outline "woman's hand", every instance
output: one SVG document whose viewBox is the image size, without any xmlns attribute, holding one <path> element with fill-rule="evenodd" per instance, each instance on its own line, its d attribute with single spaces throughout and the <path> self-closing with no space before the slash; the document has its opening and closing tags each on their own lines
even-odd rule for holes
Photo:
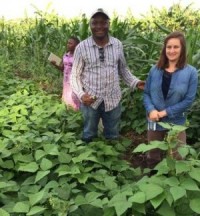
<svg viewBox="0 0 200 216">
<path fill-rule="evenodd" d="M 159 112 L 158 113 L 159 118 L 163 118 L 163 117 L 167 116 L 167 112 L 164 110 Z"/>
<path fill-rule="evenodd" d="M 152 110 L 149 114 L 149 116 L 148 116 L 150 120 L 155 121 L 159 121 L 159 114 L 157 113 L 160 113 L 156 110 Z"/>
</svg>

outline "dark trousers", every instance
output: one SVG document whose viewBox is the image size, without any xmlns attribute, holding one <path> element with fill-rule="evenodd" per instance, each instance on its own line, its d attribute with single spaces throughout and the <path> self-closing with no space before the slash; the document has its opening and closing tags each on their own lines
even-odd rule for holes
<svg viewBox="0 0 200 216">
<path fill-rule="evenodd" d="M 98 131 L 98 125 L 101 117 L 103 125 L 104 129 L 103 128 L 103 133 L 106 139 L 117 139 L 119 136 L 119 126 L 121 115 L 121 104 L 120 104 L 112 110 L 106 112 L 104 102 L 102 102 L 97 109 L 94 109 L 90 106 L 86 106 L 82 104 L 81 105 L 81 111 L 83 115 L 84 121 L 84 127 L 83 131 L 82 140 L 86 141 L 90 141 L 94 138 L 97 137 Z"/>
<path fill-rule="evenodd" d="M 159 149 L 152 149 L 154 150 L 150 150 L 147 154 L 147 165 L 149 168 L 153 168 L 164 158 L 165 154 L 165 152 Z M 148 130 L 147 135 L 148 142 L 157 140 L 159 141 L 163 141 L 167 134 L 167 131 L 156 131 Z M 177 139 L 178 140 L 177 147 L 181 145 L 187 144 L 186 143 L 186 133 L 187 132 L 183 131 L 179 133 Z M 180 156 L 180 155 L 177 150 L 177 148 L 174 148 L 171 153 L 173 157 L 174 158 L 178 160 L 184 159 Z"/>
</svg>

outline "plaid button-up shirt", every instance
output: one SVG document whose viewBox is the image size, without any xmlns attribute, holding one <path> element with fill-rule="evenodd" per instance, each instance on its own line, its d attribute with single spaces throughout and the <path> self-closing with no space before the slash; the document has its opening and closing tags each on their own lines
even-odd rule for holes
<svg viewBox="0 0 200 216">
<path fill-rule="evenodd" d="M 97 98 L 95 102 L 91 105 L 94 109 L 97 109 L 101 102 L 104 101 L 105 107 L 105 111 L 109 111 L 115 108 L 119 103 L 121 99 L 120 78 L 124 80 L 127 85 L 134 89 L 140 80 L 131 73 L 127 67 L 124 55 L 122 43 L 117 39 L 113 37 L 109 36 L 109 41 L 107 45 L 103 48 L 103 54 L 99 51 L 100 47 L 95 42 L 91 36 L 87 39 L 81 42 L 76 48 L 74 55 L 74 60 L 72 70 L 71 81 L 71 85 L 73 90 L 80 99 L 86 93 L 93 96 Z"/>
</svg>

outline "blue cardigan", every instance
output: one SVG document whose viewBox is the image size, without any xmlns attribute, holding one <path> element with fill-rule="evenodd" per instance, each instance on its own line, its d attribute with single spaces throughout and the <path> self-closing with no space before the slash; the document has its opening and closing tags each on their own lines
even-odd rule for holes
<svg viewBox="0 0 200 216">
<path fill-rule="evenodd" d="M 159 69 L 155 66 L 152 67 L 150 71 L 145 85 L 144 94 L 144 100 L 143 100 L 145 108 L 148 113 L 155 109 L 159 111 L 166 110 L 167 116 L 161 119 L 160 122 L 166 122 L 180 125 L 184 125 L 186 120 L 185 113 L 192 104 L 195 98 L 196 93 L 198 84 L 198 74 L 196 68 L 190 65 L 186 65 L 183 69 L 179 69 L 172 74 L 171 82 L 167 96 L 166 100 L 164 100 L 162 89 L 162 78 L 164 71 Z M 157 124 L 157 130 L 163 130 L 163 128 Z"/>
</svg>

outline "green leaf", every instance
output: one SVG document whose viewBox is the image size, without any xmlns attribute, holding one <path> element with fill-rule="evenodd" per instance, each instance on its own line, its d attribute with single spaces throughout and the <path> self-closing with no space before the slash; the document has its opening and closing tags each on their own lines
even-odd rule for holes
<svg viewBox="0 0 200 216">
<path fill-rule="evenodd" d="M 25 116 L 29 115 L 28 114 L 28 112 L 25 106 L 23 106 L 22 108 L 21 106 L 21 110 L 20 113 Z"/>
<path fill-rule="evenodd" d="M 36 162 L 32 162 L 27 164 L 24 163 L 19 165 L 19 166 L 18 170 L 21 171 L 34 173 L 35 172 L 38 170 L 38 164 Z"/>
<path fill-rule="evenodd" d="M 10 214 L 6 211 L 4 209 L 0 208 L 0 215 L 3 216 L 10 216 Z"/>
<path fill-rule="evenodd" d="M 114 152 L 113 146 L 105 145 L 103 145 L 101 149 L 101 150 L 104 155 L 117 156 L 118 153 L 115 151 Z"/>
<path fill-rule="evenodd" d="M 66 152 L 60 152 L 59 156 L 58 154 L 58 159 L 60 163 L 70 163 L 71 159 L 72 161 L 72 156 L 69 154 L 64 153 Z"/>
<path fill-rule="evenodd" d="M 18 130 L 21 131 L 29 131 L 31 129 L 26 125 L 21 124 Z"/>
<path fill-rule="evenodd" d="M 40 213 L 44 212 L 44 211 L 46 208 L 39 206 L 34 206 L 34 208 L 33 206 L 27 214 L 27 216 L 35 215 Z"/>
<path fill-rule="evenodd" d="M 16 183 L 12 181 L 8 181 L 10 182 L 0 182 L 0 189 L 3 188 L 16 186 Z"/>
<path fill-rule="evenodd" d="M 171 193 L 174 200 L 175 201 L 183 197 L 184 196 L 186 196 L 186 190 L 184 188 L 176 186 L 170 188 L 170 193 Z"/>
<path fill-rule="evenodd" d="M 23 202 L 17 202 L 14 207 L 13 210 L 13 212 L 23 213 L 27 213 L 28 212 L 30 207 L 29 202 L 25 201 Z"/>
<path fill-rule="evenodd" d="M 84 199 L 86 198 L 81 195 L 78 195 L 75 199 L 75 204 L 79 206 L 82 205 L 83 205 L 88 203 L 86 199 Z"/>
<path fill-rule="evenodd" d="M 165 183 L 166 184 L 170 186 L 178 186 L 179 185 L 179 181 L 176 177 L 172 176 L 174 177 L 170 177 L 168 178 L 164 181 Z"/>
<path fill-rule="evenodd" d="M 20 153 L 18 153 L 14 155 L 13 154 L 13 158 L 16 164 L 18 161 L 28 163 L 28 162 L 32 162 L 33 161 L 33 157 L 32 154 L 21 155 L 23 154 L 19 152 Z"/>
<path fill-rule="evenodd" d="M 183 125 L 173 125 L 172 128 L 172 130 L 179 132 L 184 131 L 188 128 L 187 127 Z"/>
<path fill-rule="evenodd" d="M 190 151 L 188 147 L 183 145 L 184 146 L 180 146 L 178 149 L 178 151 L 182 158 L 184 158 L 188 155 Z"/>
<path fill-rule="evenodd" d="M 11 130 L 7 130 L 5 129 L 3 130 L 2 131 L 2 135 L 6 137 L 11 138 L 13 137 L 13 132 Z"/>
<path fill-rule="evenodd" d="M 109 177 L 104 178 L 104 183 L 106 188 L 110 190 L 117 188 L 117 185 L 115 181 L 115 177 L 113 177 L 109 176 Z"/>
<path fill-rule="evenodd" d="M 133 205 L 129 202 L 128 201 L 125 195 L 121 193 L 119 193 L 113 197 L 108 204 L 108 207 L 112 207 L 112 205 L 115 209 L 117 214 L 117 216 L 121 216 L 126 210 L 132 206 Z"/>
<path fill-rule="evenodd" d="M 104 212 L 103 216 L 115 216 L 116 215 L 115 210 L 114 208 L 104 208 Z"/>
<path fill-rule="evenodd" d="M 89 204 L 95 207 L 102 208 L 103 208 L 102 200 L 101 199 L 97 199 L 93 201 Z"/>
<path fill-rule="evenodd" d="M 136 213 L 134 214 L 132 215 L 146 215 L 146 211 L 145 206 L 144 204 L 133 203 L 132 205 L 133 213 Z M 143 214 L 138 214 L 138 212 L 141 213 Z"/>
<path fill-rule="evenodd" d="M 165 203 L 162 203 L 161 207 L 159 208 L 157 212 L 160 214 L 158 215 L 165 216 L 176 216 L 176 215 L 173 208 L 170 206 L 169 205 L 167 202 L 163 202 Z"/>
<path fill-rule="evenodd" d="M 185 188 L 186 190 L 199 191 L 199 188 L 196 182 L 188 176 L 188 178 L 185 178 L 181 183 L 181 187 Z"/>
<path fill-rule="evenodd" d="M 59 185 L 57 181 L 51 180 L 53 181 L 49 181 L 45 186 L 45 189 L 55 188 L 59 187 Z M 45 172 L 46 172 L 46 171 L 45 170 Z"/>
<path fill-rule="evenodd" d="M 26 178 L 24 182 L 23 181 L 22 185 L 30 185 L 34 184 L 35 176 L 31 176 L 27 178 Z"/>
<path fill-rule="evenodd" d="M 92 192 L 90 192 L 86 194 L 85 199 L 86 199 L 88 203 L 92 202 L 98 198 L 98 197 L 102 196 L 102 193 Z"/>
<path fill-rule="evenodd" d="M 38 171 L 35 178 L 35 184 L 37 182 L 50 173 L 50 171 L 48 170 L 46 171 Z"/>
<path fill-rule="evenodd" d="M 150 183 L 148 184 L 143 184 L 139 185 L 139 189 L 143 192 L 144 192 L 146 196 L 146 200 L 150 200 L 150 199 L 154 198 L 162 193 L 163 193 L 164 189 L 161 187 L 155 184 Z"/>
<path fill-rule="evenodd" d="M 29 194 L 29 197 L 28 195 L 31 205 L 33 206 L 37 203 L 41 201 L 44 196 L 45 192 L 45 190 L 41 190 L 41 191 L 34 194 Z"/>
<path fill-rule="evenodd" d="M 82 160 L 86 160 L 87 161 L 89 156 L 93 153 L 93 150 L 89 150 L 91 149 L 87 150 L 82 153 L 79 153 L 81 154 L 77 157 L 72 158 L 72 160 L 74 163 L 78 163 L 84 161 Z"/>
<path fill-rule="evenodd" d="M 176 173 L 176 174 L 185 173 L 183 172 L 187 172 L 191 169 L 190 168 L 188 164 L 187 161 L 176 161 L 175 165 Z"/>
<path fill-rule="evenodd" d="M 168 165 L 168 160 L 167 159 L 163 159 L 160 163 L 158 163 L 154 169 L 157 170 L 158 170 L 158 174 L 165 174 L 169 173 L 170 169 Z"/>
<path fill-rule="evenodd" d="M 167 146 L 163 141 L 153 141 L 148 144 L 141 144 L 136 147 L 133 152 L 134 153 L 140 152 L 144 153 L 150 150 L 157 148 L 164 150 L 167 150 L 168 147 Z"/>
<path fill-rule="evenodd" d="M 7 145 L 8 144 L 0 142 L 0 152 L 3 152 L 4 149 L 6 149 Z"/>
<path fill-rule="evenodd" d="M 200 207 L 199 202 L 200 204 L 200 198 L 194 198 L 196 199 L 192 199 L 191 198 L 190 203 L 189 205 L 191 209 L 198 214 L 200 214 Z"/>
<path fill-rule="evenodd" d="M 69 200 L 71 193 L 71 187 L 70 189 L 69 185 L 65 185 L 67 186 L 54 188 L 54 191 L 56 191 L 58 197 L 62 199 L 63 200 Z"/>
<path fill-rule="evenodd" d="M 157 123 L 162 126 L 162 127 L 171 131 L 172 126 L 168 123 L 161 122 Z"/>
<path fill-rule="evenodd" d="M 137 146 L 133 151 L 133 153 L 142 152 L 143 153 L 150 150 L 149 146 L 146 144 L 141 144 Z"/>
<path fill-rule="evenodd" d="M 197 181 L 200 182 L 200 177 L 199 172 L 200 174 L 200 168 L 192 168 L 191 172 L 189 172 L 189 174 L 191 177 L 192 178 Z"/>
<path fill-rule="evenodd" d="M 5 169 L 10 169 L 14 168 L 14 164 L 12 160 L 7 160 L 3 162 L 1 159 L 0 164 L 0 166 Z"/>
<path fill-rule="evenodd" d="M 39 149 L 40 150 L 36 150 L 35 155 L 35 160 L 37 161 L 46 155 L 46 151 L 45 153 L 44 151 Z"/>
<path fill-rule="evenodd" d="M 47 145 L 43 145 L 44 150 L 47 154 L 52 155 L 59 155 L 58 148 L 58 146 L 57 145 L 49 144 L 45 144 Z"/>
<path fill-rule="evenodd" d="M 43 158 L 40 164 L 41 169 L 45 171 L 51 169 L 53 165 L 53 163 L 49 160 L 45 158 Z"/>
<path fill-rule="evenodd" d="M 56 171 L 59 175 L 60 176 L 69 174 L 71 175 L 80 174 L 80 171 L 79 166 L 75 165 L 74 165 L 70 167 L 67 165 L 60 165 Z"/>
<path fill-rule="evenodd" d="M 80 173 L 82 174 L 77 174 L 76 176 L 79 182 L 83 184 L 85 184 L 89 177 L 91 177 L 91 174 L 89 173 Z"/>
<path fill-rule="evenodd" d="M 139 204 L 145 203 L 145 199 L 146 201 L 145 197 L 145 193 L 143 192 L 138 192 L 136 193 L 127 200 L 132 203 L 134 202 L 135 203 L 141 203 Z"/>
<path fill-rule="evenodd" d="M 10 114 L 8 108 L 1 108 L 0 113 L 0 117 L 8 116 Z"/>
<path fill-rule="evenodd" d="M 150 200 L 150 201 L 153 206 L 155 210 L 156 208 L 157 210 L 158 206 L 160 206 L 163 201 L 164 199 L 165 201 L 165 197 L 166 198 L 164 193 L 161 194 L 154 198 Z"/>
</svg>

